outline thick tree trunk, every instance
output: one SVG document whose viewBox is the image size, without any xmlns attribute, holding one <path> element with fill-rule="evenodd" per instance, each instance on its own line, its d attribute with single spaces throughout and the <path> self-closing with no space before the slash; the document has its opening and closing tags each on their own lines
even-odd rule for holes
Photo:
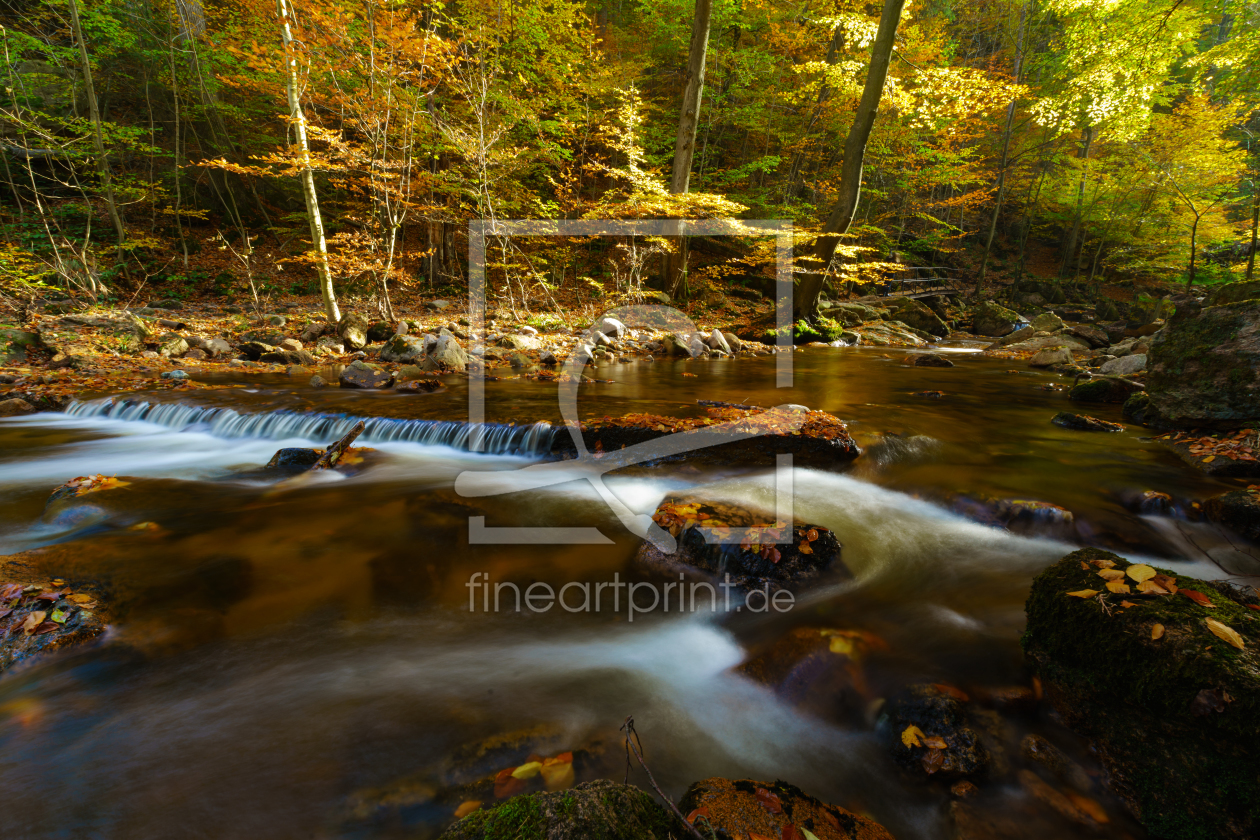
<svg viewBox="0 0 1260 840">
<path fill-rule="evenodd" d="M 90 116 L 94 131 L 93 137 L 97 158 L 97 162 L 108 213 L 117 235 L 118 244 L 121 246 L 126 240 L 126 233 L 121 216 L 117 208 L 112 183 L 112 174 L 105 148 L 98 101 L 96 95 L 89 57 L 80 22 L 77 0 L 68 0 L 71 21 L 72 35 L 78 44 Z"/>
<path fill-rule="evenodd" d="M 814 256 L 819 263 L 815 270 L 805 273 L 797 290 L 794 309 L 797 319 L 814 314 L 830 262 L 839 243 L 840 235 L 847 233 L 856 212 L 860 195 L 864 153 L 876 116 L 887 76 L 897 29 L 905 0 L 885 0 L 863 92 L 845 143 L 838 200 L 823 228 L 823 232 L 814 245 Z"/>
<path fill-rule="evenodd" d="M 987 268 L 1004 198 L 1010 143 L 1012 134 L 1016 100 L 1012 99 L 1008 106 L 1002 143 L 1001 160 L 999 169 L 996 198 L 976 287 L 976 297 L 981 297 Z M 1021 77 L 1025 27 L 1029 5 L 1027 1 L 1021 10 L 1020 22 L 1017 39 L 1014 73 L 1014 80 L 1017 85 Z"/>
<path fill-rule="evenodd" d="M 302 166 L 301 178 L 311 236 L 312 246 L 316 254 L 316 264 L 326 317 L 330 323 L 339 323 L 340 315 L 328 261 L 326 242 L 314 179 L 306 128 L 306 122 L 299 98 L 298 89 L 297 64 L 290 25 L 290 11 L 289 0 L 277 0 L 277 12 L 281 22 L 282 39 L 285 51 L 286 87 L 291 121 Z"/>
<path fill-rule="evenodd" d="M 670 190 L 672 194 L 686 194 L 688 190 L 703 93 L 705 68 L 710 30 L 712 0 L 696 0 L 687 67 L 687 80 L 680 113 L 671 177 Z M 684 290 L 687 258 L 686 239 L 679 242 L 679 254 L 667 255 L 665 261 L 665 277 L 671 296 L 679 297 Z"/>
</svg>

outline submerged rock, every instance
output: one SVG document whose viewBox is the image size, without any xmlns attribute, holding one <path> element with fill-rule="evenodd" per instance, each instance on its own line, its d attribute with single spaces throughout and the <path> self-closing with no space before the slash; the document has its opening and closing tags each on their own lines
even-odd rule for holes
<svg viewBox="0 0 1260 840">
<path fill-rule="evenodd" d="M 1053 417 L 1051 422 L 1064 428 L 1082 431 L 1107 432 L 1117 432 L 1125 430 L 1123 425 L 1102 420 L 1091 416 L 1075 414 L 1068 412 L 1060 412 Z"/>
<path fill-rule="evenodd" d="M 823 802 L 807 794 L 798 787 L 783 781 L 732 780 L 714 777 L 693 783 L 678 804 L 679 809 L 703 835 L 742 840 L 747 837 L 786 838 L 805 838 L 804 829 L 819 840 L 893 840 L 892 835 L 874 820 Z"/>
<path fill-rule="evenodd" d="M 893 756 L 899 765 L 917 775 L 932 776 L 943 779 L 954 779 L 984 773 L 990 762 L 990 757 L 978 733 L 968 725 L 962 700 L 956 694 L 936 685 L 915 685 L 906 688 L 889 699 L 884 712 L 886 741 Z"/>
<path fill-rule="evenodd" d="M 939 354 L 930 353 L 918 356 L 915 360 L 914 366 L 919 367 L 930 367 L 949 368 L 955 366 L 954 362 Z"/>
<path fill-rule="evenodd" d="M 1074 386 L 1069 394 L 1069 400 L 1080 402 L 1093 402 L 1122 404 L 1134 394 L 1142 390 L 1142 386 L 1129 380 L 1113 377 L 1097 377 L 1080 382 Z"/>
<path fill-rule="evenodd" d="M 1068 725 L 1091 741 L 1108 771 L 1109 785 L 1154 836 L 1176 840 L 1255 837 L 1260 830 L 1260 778 L 1254 759 L 1260 752 L 1260 618 L 1255 597 L 1229 587 L 1129 563 L 1124 558 L 1095 548 L 1071 553 L 1036 577 L 1026 605 L 1027 626 L 1022 645 L 1040 675 L 1051 702 Z M 1118 582 L 1132 591 L 1110 592 L 1101 573 L 1123 572 Z M 1139 579 L 1155 585 L 1162 594 L 1138 592 Z"/>
<path fill-rule="evenodd" d="M 671 840 L 681 836 L 684 829 L 673 814 L 640 789 L 606 780 L 599 780 L 581 784 L 567 791 L 546 792 L 520 796 L 494 807 L 474 811 L 441 834 L 441 840 L 512 840 L 530 838 L 541 840 Z"/>
<path fill-rule="evenodd" d="M 22 662 L 94 639 L 105 632 L 106 626 L 100 614 L 100 595 L 87 589 L 68 586 L 62 580 L 34 579 L 18 574 L 5 563 L 0 565 L 0 674 Z"/>
</svg>

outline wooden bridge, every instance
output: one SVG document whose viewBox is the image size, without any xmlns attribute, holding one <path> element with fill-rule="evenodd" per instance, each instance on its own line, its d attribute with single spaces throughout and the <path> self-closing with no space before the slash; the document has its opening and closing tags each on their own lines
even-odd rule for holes
<svg viewBox="0 0 1260 840">
<path fill-rule="evenodd" d="M 955 295 L 964 294 L 969 291 L 962 280 L 943 275 L 949 268 L 940 266 L 905 266 L 895 272 L 893 276 L 880 282 L 879 297 L 900 297 L 916 299 L 940 295 Z M 920 276 L 925 272 L 930 276 Z"/>
</svg>

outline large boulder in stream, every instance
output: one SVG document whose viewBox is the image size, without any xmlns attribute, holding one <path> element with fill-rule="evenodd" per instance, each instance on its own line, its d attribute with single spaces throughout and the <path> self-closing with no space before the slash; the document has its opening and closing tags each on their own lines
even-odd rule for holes
<svg viewBox="0 0 1260 840">
<path fill-rule="evenodd" d="M 1210 520 L 1232 530 L 1253 542 L 1260 543 L 1260 491 L 1248 489 L 1232 491 L 1209 499 L 1203 505 L 1204 512 Z"/>
<path fill-rule="evenodd" d="M 704 836 L 713 836 L 725 840 L 741 840 L 750 837 L 805 839 L 811 835 L 819 840 L 893 840 L 892 836 L 883 826 L 871 819 L 823 802 L 809 795 L 796 786 L 783 781 L 733 780 L 715 777 L 702 780 L 692 784 L 679 803 L 679 809 Z"/>
<path fill-rule="evenodd" d="M 1133 395 L 1142 390 L 1142 384 L 1118 377 L 1105 376 L 1085 380 L 1075 384 L 1069 394 L 1069 400 L 1079 402 L 1090 402 L 1123 404 Z"/>
<path fill-rule="evenodd" d="M 671 840 L 682 836 L 685 829 L 674 815 L 647 793 L 635 787 L 604 780 L 582 783 L 569 790 L 537 793 L 517 797 L 495 807 L 475 810 L 441 834 L 441 840 L 512 840 L 530 838 L 541 840 Z"/>
<path fill-rule="evenodd" d="M 793 454 L 795 467 L 836 468 L 849 464 L 862 453 L 843 421 L 825 412 L 791 405 L 769 409 L 718 406 L 706 408 L 706 416 L 681 418 L 642 414 L 633 414 L 582 424 L 581 433 L 587 452 L 598 453 L 612 469 L 618 460 L 627 465 L 683 460 L 765 466 L 775 465 L 779 454 Z M 563 458 L 575 458 L 578 450 L 570 434 L 556 434 L 551 454 Z"/>
<path fill-rule="evenodd" d="M 1022 643 L 1057 711 L 1071 728 L 1090 740 L 1107 769 L 1110 785 L 1153 836 L 1170 840 L 1237 839 L 1260 835 L 1260 688 L 1260 604 L 1254 592 L 1138 564 L 1103 550 L 1082 548 L 1046 569 L 1035 579 L 1026 605 L 1027 627 Z"/>
<path fill-rule="evenodd" d="M 978 335 L 997 337 L 1005 336 L 1013 332 L 1021 322 L 1020 315 L 992 301 L 983 301 L 973 309 L 973 332 Z"/>
<path fill-rule="evenodd" d="M 355 389 L 377 390 L 389 388 L 394 384 L 395 378 L 394 374 L 357 359 L 339 373 L 339 383 L 342 388 Z"/>
<path fill-rule="evenodd" d="M 1175 426 L 1229 428 L 1249 425 L 1260 418 L 1260 300 L 1244 301 L 1203 308 L 1196 313 L 1193 306 L 1181 306 L 1165 328 L 1152 339 L 1146 361 L 1147 374 L 1146 383 L 1152 407 L 1164 421 Z"/>
<path fill-rule="evenodd" d="M 913 328 L 927 333 L 936 338 L 942 338 L 950 334 L 949 326 L 928 306 L 917 300 L 906 298 L 900 298 L 889 304 L 892 317 Z"/>
<path fill-rule="evenodd" d="M 797 590 L 828 580 L 852 577 L 840 558 L 842 547 L 831 529 L 798 521 L 790 525 L 776 520 L 774 514 L 756 511 L 740 506 L 695 498 L 667 497 L 658 507 L 652 517 L 654 523 L 675 538 L 677 546 L 673 553 L 664 552 L 647 540 L 641 545 L 634 561 L 640 569 L 676 579 L 679 574 L 714 581 L 728 580 L 740 590 L 774 593 L 782 589 Z M 756 598 L 749 608 L 767 612 L 771 607 Z M 701 597 L 702 607 L 708 609 L 710 604 Z"/>
</svg>

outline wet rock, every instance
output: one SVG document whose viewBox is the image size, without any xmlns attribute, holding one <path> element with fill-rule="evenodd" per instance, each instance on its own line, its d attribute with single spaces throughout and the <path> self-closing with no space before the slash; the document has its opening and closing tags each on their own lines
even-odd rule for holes
<svg viewBox="0 0 1260 840">
<path fill-rule="evenodd" d="M 20 416 L 34 413 L 38 410 L 32 404 L 21 398 L 10 398 L 0 402 L 0 418 Z"/>
<path fill-rule="evenodd" d="M 1042 768 L 1055 778 L 1081 793 L 1089 793 L 1093 787 L 1093 781 L 1083 767 L 1042 736 L 1035 734 L 1028 734 L 1020 743 L 1021 756 L 1026 760 Z"/>
<path fill-rule="evenodd" d="M 1130 354 L 1107 362 L 1101 366 L 1101 371 L 1104 375 L 1123 376 L 1141 372 L 1146 369 L 1147 357 L 1143 354 Z"/>
<path fill-rule="evenodd" d="M 1072 354 L 1066 347 L 1059 347 L 1057 348 L 1049 348 L 1041 350 L 1029 359 L 1028 366 L 1035 367 L 1040 367 L 1044 368 L 1059 364 L 1069 364 L 1072 360 Z"/>
<path fill-rule="evenodd" d="M 441 835 L 441 840 L 505 840 L 509 838 L 536 838 L 543 840 L 672 840 L 684 830 L 677 822 L 677 818 L 647 794 L 637 788 L 605 780 L 598 780 L 581 784 L 567 791 L 536 793 L 518 797 L 500 805 L 475 811 L 452 826 Z"/>
<path fill-rule="evenodd" d="M 1090 402 L 1122 404 L 1134 394 L 1142 390 L 1142 386 L 1132 381 L 1115 377 L 1098 377 L 1079 382 L 1074 386 L 1069 394 L 1069 400 L 1080 402 Z"/>
<path fill-rule="evenodd" d="M 322 454 L 322 450 L 306 448 L 284 448 L 277 451 L 266 465 L 266 467 L 300 471 L 308 469 L 314 466 Z"/>
<path fill-rule="evenodd" d="M 413 362 L 424 357 L 425 353 L 425 342 L 423 338 L 418 336 L 394 334 L 384 345 L 379 356 L 381 360 L 386 362 L 407 363 Z"/>
<path fill-rule="evenodd" d="M 1249 300 L 1225 305 L 1205 307 L 1194 316 L 1184 315 L 1180 309 L 1165 329 L 1152 340 L 1148 358 L 1147 388 L 1153 405 L 1161 417 L 1176 425 L 1230 426 L 1245 425 L 1260 415 L 1260 301 Z"/>
<path fill-rule="evenodd" d="M 710 349 L 720 351 L 729 355 L 732 353 L 732 347 L 721 331 L 715 328 L 704 339 L 705 343 Z"/>
<path fill-rule="evenodd" d="M 708 346 L 702 338 L 698 335 L 693 335 L 688 344 L 688 351 L 692 358 L 707 356 L 710 351 Z"/>
<path fill-rule="evenodd" d="M 463 371 L 468 365 L 468 355 L 453 334 L 446 333 L 438 336 L 432 344 L 426 344 L 428 349 L 421 365 L 428 371 Z"/>
<path fill-rule="evenodd" d="M 160 355 L 170 358 L 179 358 L 189 351 L 189 346 L 186 340 L 179 336 L 168 336 L 163 339 L 158 351 Z"/>
<path fill-rule="evenodd" d="M 976 306 L 973 311 L 973 332 L 978 335 L 998 337 L 1006 336 L 1014 331 L 1021 320 L 1018 314 L 991 301 L 984 301 Z"/>
<path fill-rule="evenodd" d="M 692 498 L 667 497 L 653 513 L 653 522 L 676 538 L 677 548 L 673 553 L 663 552 L 645 539 L 634 560 L 641 569 L 670 577 L 689 572 L 698 579 L 723 581 L 728 574 L 731 584 L 746 592 L 759 591 L 772 594 L 782 589 L 799 590 L 829 579 L 852 577 L 840 558 L 841 546 L 834 533 L 828 529 L 799 521 L 792 523 L 790 534 L 780 523 L 777 528 L 773 514 L 735 505 Z M 725 534 L 727 542 L 709 543 L 705 533 Z M 759 612 L 768 610 L 770 606 L 759 601 L 755 605 Z"/>
<path fill-rule="evenodd" d="M 271 364 L 309 366 L 317 365 L 317 361 L 313 355 L 303 350 L 273 350 L 259 355 L 258 361 Z"/>
<path fill-rule="evenodd" d="M 919 367 L 930 367 L 947 368 L 955 366 L 954 362 L 940 354 L 930 353 L 921 355 L 915 359 L 914 366 Z"/>
<path fill-rule="evenodd" d="M 978 733 L 967 724 L 963 703 L 955 694 L 935 685 L 915 685 L 907 688 L 890 698 L 885 707 L 885 737 L 893 757 L 899 765 L 918 776 L 933 777 L 946 780 L 982 774 L 987 768 L 991 759 Z"/>
<path fill-rule="evenodd" d="M 227 341 L 221 338 L 213 338 L 205 341 L 201 348 L 206 354 L 212 358 L 217 358 L 232 352 L 232 347 Z"/>
<path fill-rule="evenodd" d="M 1050 332 L 1056 332 L 1065 329 L 1066 325 L 1063 320 L 1053 313 L 1047 312 L 1036 316 L 1029 321 L 1034 330 Z"/>
<path fill-rule="evenodd" d="M 1168 578 L 1156 582 L 1176 585 L 1176 595 L 1111 594 L 1101 584 L 1100 567 L 1126 572 L 1130 564 L 1124 558 L 1096 548 L 1071 553 L 1036 577 L 1026 605 L 1027 626 L 1022 645 L 1040 675 L 1048 697 L 1066 724 L 1089 740 L 1108 771 L 1108 783 L 1153 836 L 1178 840 L 1208 837 L 1240 839 L 1260 834 L 1260 777 L 1254 767 L 1260 744 L 1260 620 L 1248 604 L 1253 599 L 1235 590 L 1156 568 Z M 1209 619 L 1237 632 L 1244 646 L 1240 651 L 1210 630 Z M 1073 597 L 1066 593 L 1091 589 L 1101 591 L 1101 599 Z M 1205 691 L 1219 703 L 1198 702 Z M 1185 594 L 1195 591 L 1210 607 Z"/>
<path fill-rule="evenodd" d="M 412 393 L 416 394 L 425 393 L 432 393 L 441 390 L 443 387 L 441 381 L 434 379 L 413 379 L 397 385 L 395 390 L 401 393 Z"/>
<path fill-rule="evenodd" d="M 394 384 L 394 375 L 360 360 L 356 360 L 342 371 L 339 377 L 339 383 L 342 388 L 375 390 L 389 388 Z"/>
<path fill-rule="evenodd" d="M 842 725 L 863 726 L 865 713 L 871 699 L 862 665 L 871 652 L 886 650 L 887 645 L 879 637 L 865 631 L 814 627 L 798 627 L 737 668 L 736 672 L 775 691 L 779 698 L 816 717 Z"/>
<path fill-rule="evenodd" d="M 677 333 L 672 333 L 667 335 L 662 339 L 663 351 L 666 355 L 680 357 L 684 356 L 689 357 L 692 355 L 689 347 L 689 341 L 683 336 Z"/>
<path fill-rule="evenodd" d="M 309 343 L 314 342 L 328 333 L 330 329 L 330 325 L 322 321 L 315 321 L 307 324 L 302 330 L 299 336 L 300 340 L 305 343 Z"/>
<path fill-rule="evenodd" d="M 160 378 L 175 381 L 187 381 L 190 377 L 186 371 L 176 369 L 178 370 L 165 371 L 160 374 Z"/>
<path fill-rule="evenodd" d="M 1208 499 L 1203 506 L 1205 513 L 1210 520 L 1226 527 L 1252 541 L 1260 543 L 1260 495 L 1250 490 L 1237 490 Z"/>
<path fill-rule="evenodd" d="M 588 451 L 603 451 L 607 464 L 624 458 L 626 464 L 639 463 L 651 464 L 674 460 L 702 461 L 748 465 L 774 465 L 778 454 L 793 453 L 797 466 L 840 467 L 860 456 L 861 450 L 849 434 L 846 423 L 823 411 L 799 412 L 777 408 L 765 411 L 730 408 L 707 408 L 705 417 L 678 418 L 648 415 L 630 415 L 593 422 L 583 425 L 583 439 Z M 552 455 L 563 457 L 576 457 L 576 449 L 569 435 L 556 436 Z M 694 437 L 678 436 L 654 446 L 640 446 L 676 433 L 689 433 Z M 716 427 L 715 421 L 734 424 L 729 432 Z M 736 437 L 735 429 L 754 435 L 750 437 Z"/>
<path fill-rule="evenodd" d="M 1093 348 L 1100 348 L 1108 346 L 1111 342 L 1106 331 L 1095 326 L 1089 325 L 1076 325 L 1069 329 L 1070 334 L 1087 342 Z"/>
<path fill-rule="evenodd" d="M 1078 825 L 1092 828 L 1097 826 L 1095 819 L 1078 804 L 1079 800 L 1074 800 L 1043 780 L 1030 770 L 1024 769 L 1019 771 L 1018 779 L 1022 788 L 1036 800 L 1061 816 Z"/>
<path fill-rule="evenodd" d="M 512 352 L 505 354 L 505 360 L 515 369 L 525 369 L 533 366 L 532 360 L 527 356 L 519 352 Z"/>
<path fill-rule="evenodd" d="M 276 352 L 275 346 L 256 341 L 247 341 L 242 343 L 238 346 L 238 350 L 251 361 L 258 361 L 263 354 L 268 353 Z"/>
<path fill-rule="evenodd" d="M 1051 422 L 1061 427 L 1074 430 L 1100 432 L 1117 432 L 1125 430 L 1123 425 L 1102 420 L 1094 417 L 1066 412 L 1060 412 L 1053 417 Z"/>
<path fill-rule="evenodd" d="M 733 353 L 741 352 L 744 348 L 744 341 L 733 333 L 722 333 L 732 352 Z"/>
<path fill-rule="evenodd" d="M 613 337 L 619 340 L 624 339 L 627 333 L 627 328 L 625 324 L 616 318 L 609 316 L 602 317 L 593 325 L 592 330 L 600 333 L 604 335 Z"/>
<path fill-rule="evenodd" d="M 319 388 L 323 388 L 328 386 L 328 382 L 320 375 L 316 374 L 311 377 L 308 383 L 310 387 L 318 389 Z"/>
<path fill-rule="evenodd" d="M 875 821 L 811 797 L 799 788 L 784 781 L 731 780 L 715 777 L 695 782 L 685 793 L 678 807 L 704 835 L 733 840 L 751 837 L 783 838 L 806 837 L 804 830 L 820 840 L 892 840 L 892 835 Z"/>
<path fill-rule="evenodd" d="M 347 347 L 357 350 L 364 348 L 368 342 L 367 332 L 369 323 L 366 317 L 358 313 L 348 312 L 343 315 L 338 325 L 337 333 Z"/>
<path fill-rule="evenodd" d="M 0 674 L 31 659 L 87 642 L 102 635 L 107 630 L 101 612 L 101 595 L 91 590 L 77 586 L 68 586 L 61 582 L 54 584 L 51 580 L 12 576 L 13 569 L 6 568 L 0 575 Z"/>
<path fill-rule="evenodd" d="M 1013 344 L 1019 343 L 1033 338 L 1037 335 L 1037 331 L 1030 326 L 1025 325 L 992 343 L 986 349 L 990 350 L 1003 348 Z"/>
</svg>

